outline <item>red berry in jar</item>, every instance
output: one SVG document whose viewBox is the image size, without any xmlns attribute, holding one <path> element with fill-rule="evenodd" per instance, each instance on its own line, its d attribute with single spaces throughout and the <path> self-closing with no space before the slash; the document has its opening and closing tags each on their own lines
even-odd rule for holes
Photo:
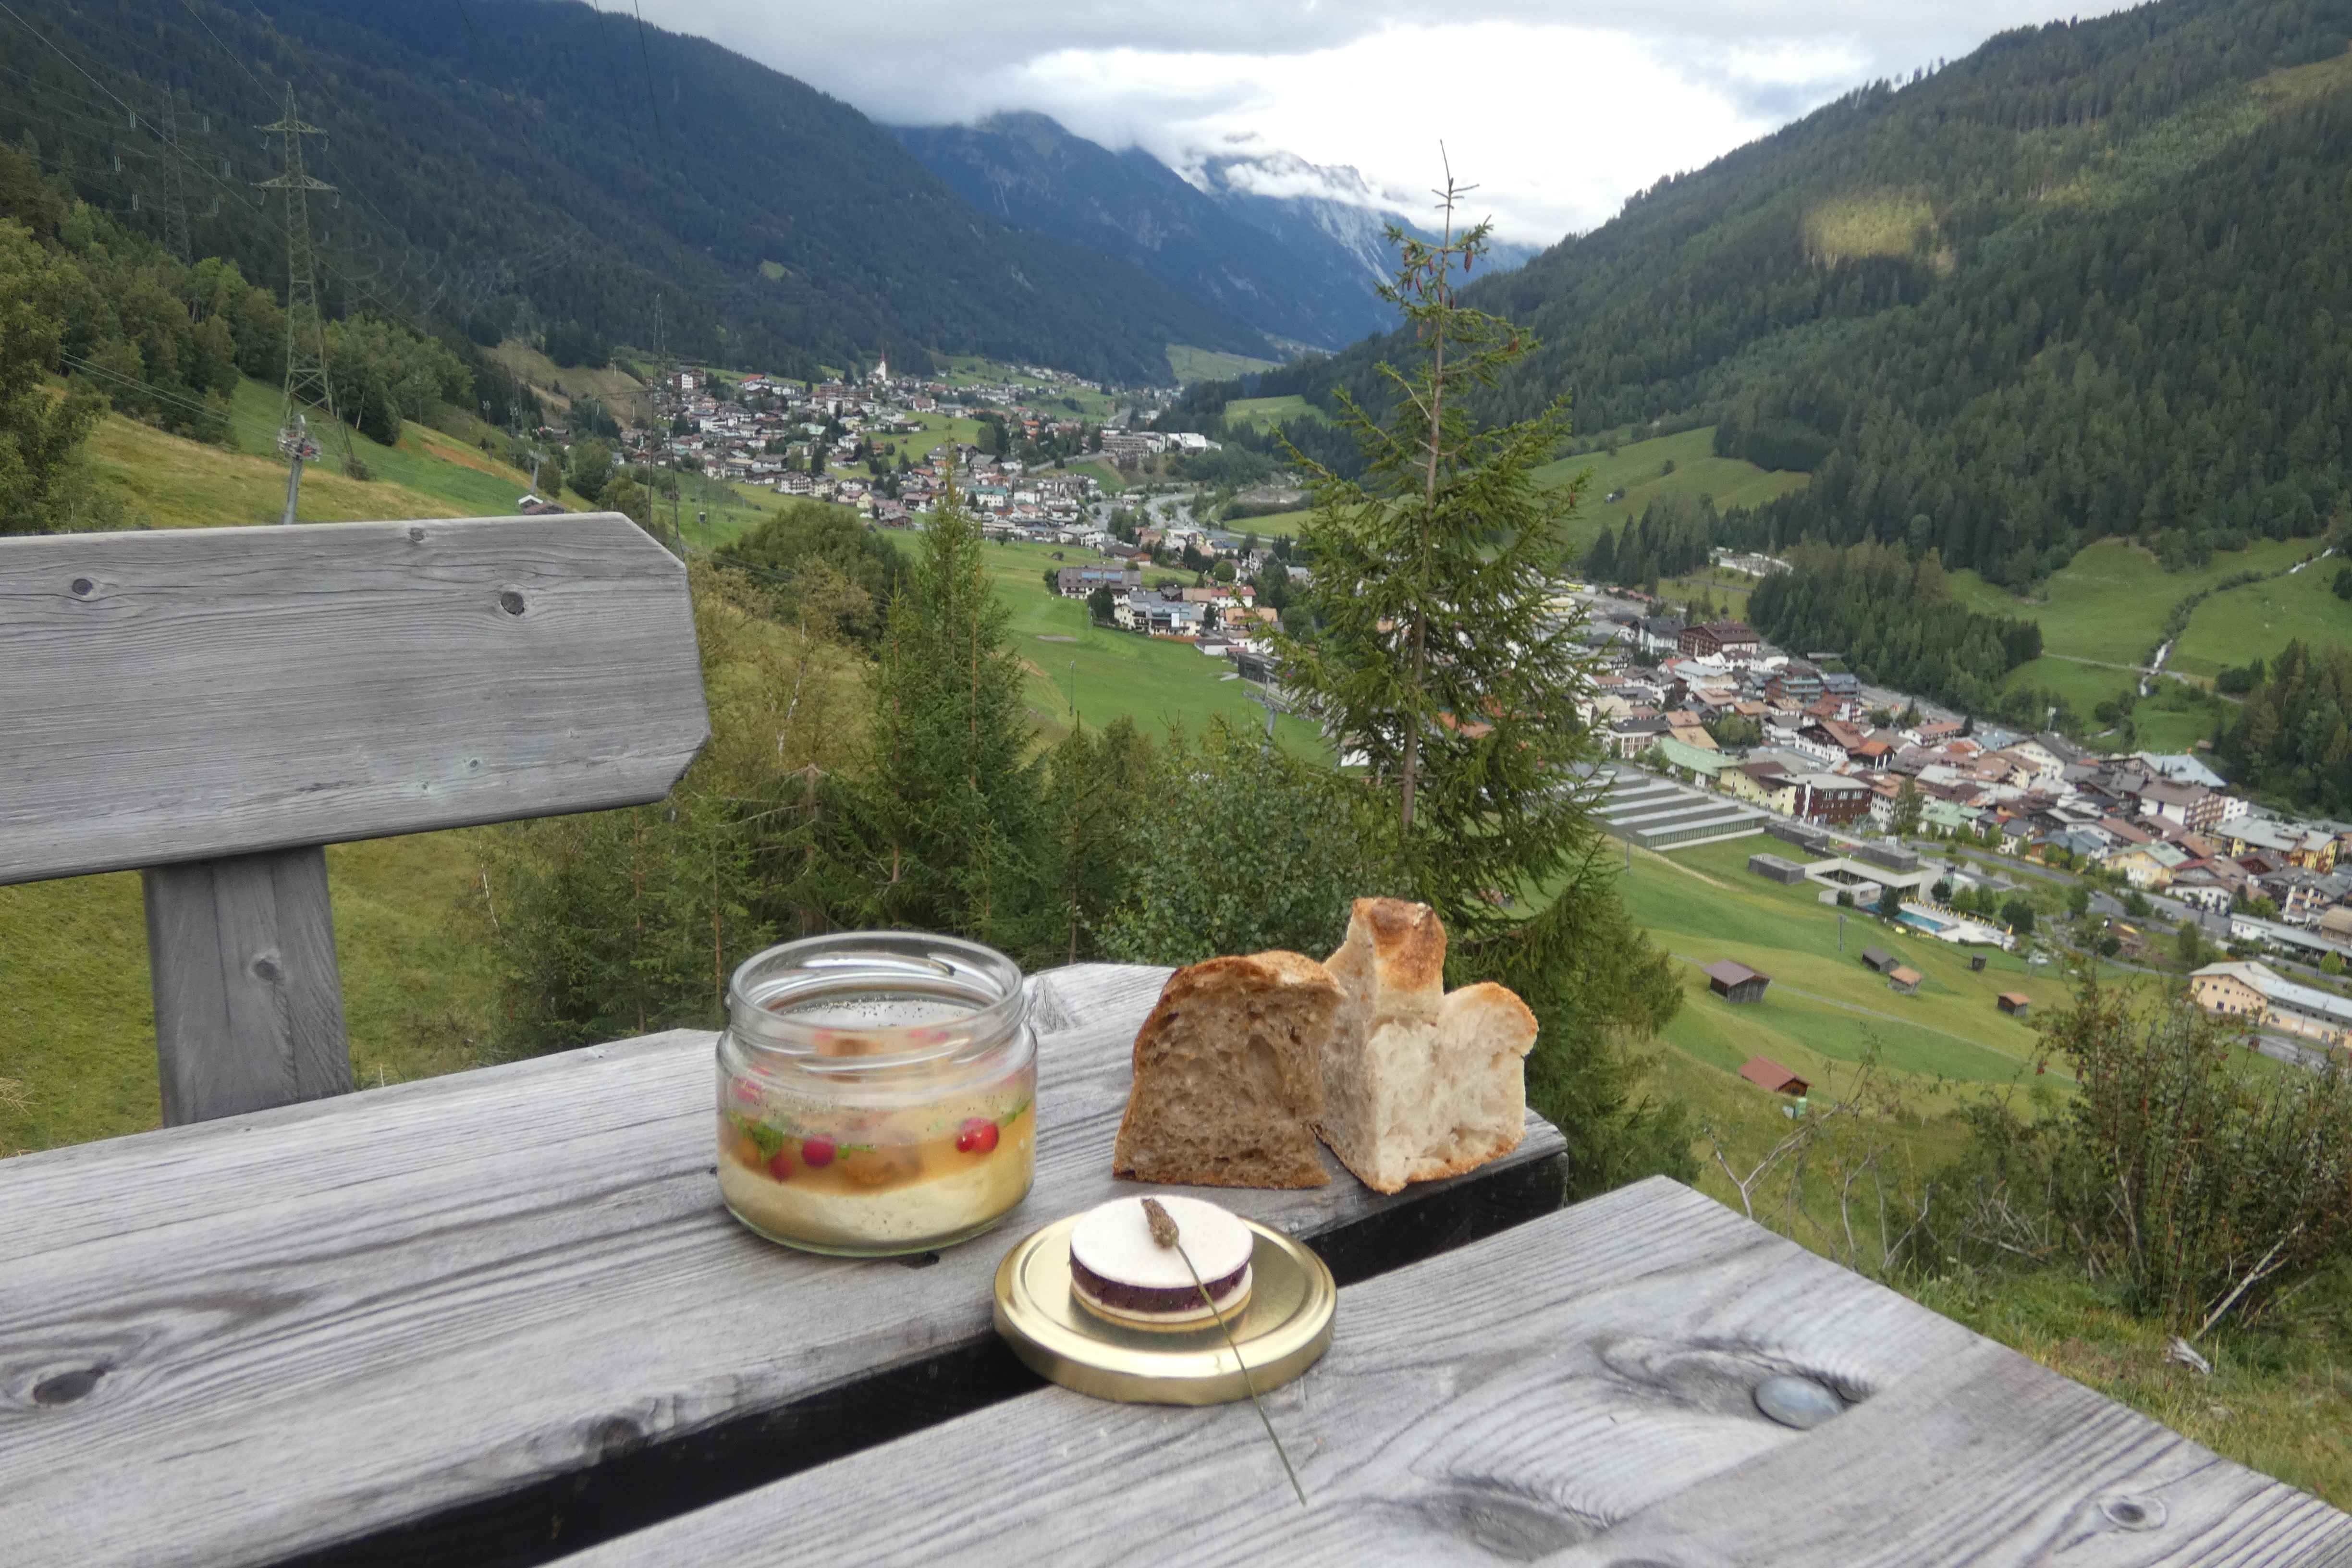
<svg viewBox="0 0 2352 1568">
<path fill-rule="evenodd" d="M 812 1169 L 819 1169 L 828 1165 L 834 1161 L 838 1151 L 835 1142 L 829 1137 L 816 1136 L 803 1141 L 801 1152 L 803 1162 Z"/>
<path fill-rule="evenodd" d="M 997 1146 L 1001 1133 L 996 1122 L 986 1119 L 976 1118 L 966 1121 L 961 1127 L 955 1145 L 960 1152 L 981 1154 L 991 1153 Z"/>
<path fill-rule="evenodd" d="M 779 1182 L 787 1180 L 793 1173 L 789 1152 L 780 1148 L 768 1161 L 765 1167 L 771 1177 Z"/>
</svg>

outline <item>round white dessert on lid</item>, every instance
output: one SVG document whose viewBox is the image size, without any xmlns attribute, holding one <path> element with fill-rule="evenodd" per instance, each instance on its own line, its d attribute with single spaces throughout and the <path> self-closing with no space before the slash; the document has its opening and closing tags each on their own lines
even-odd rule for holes
<svg viewBox="0 0 2352 1568">
<path fill-rule="evenodd" d="M 1255 1248 L 1255 1236 L 1240 1219 L 1213 1203 L 1169 1194 L 1157 1199 L 1178 1226 L 1182 1251 L 1160 1246 L 1152 1235 L 1141 1198 L 1119 1198 L 1095 1207 L 1082 1217 L 1069 1237 L 1072 1260 L 1098 1277 L 1140 1290 L 1192 1290 L 1196 1271 L 1201 1281 L 1213 1284 L 1247 1267 Z"/>
</svg>

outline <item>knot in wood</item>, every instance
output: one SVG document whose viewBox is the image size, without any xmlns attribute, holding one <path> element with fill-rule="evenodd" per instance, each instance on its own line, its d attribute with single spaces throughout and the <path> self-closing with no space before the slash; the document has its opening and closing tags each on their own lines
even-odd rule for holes
<svg viewBox="0 0 2352 1568">
<path fill-rule="evenodd" d="M 82 1399 L 94 1390 L 109 1369 L 103 1364 L 54 1374 L 36 1384 L 32 1391 L 32 1396 L 36 1404 L 49 1406 L 64 1405 Z"/>
<path fill-rule="evenodd" d="M 509 616 L 520 616 L 525 613 L 525 602 L 522 595 L 513 590 L 501 591 L 499 596 L 499 606 Z"/>
<path fill-rule="evenodd" d="M 420 527 L 411 527 L 407 531 L 407 539 L 412 543 L 423 543 L 425 539 L 425 531 Z"/>
<path fill-rule="evenodd" d="M 93 593 L 96 585 L 91 579 L 85 577 L 77 577 L 70 584 L 70 590 L 77 596 L 87 596 Z"/>
<path fill-rule="evenodd" d="M 266 956 L 255 959 L 251 965 L 251 971 L 258 978 L 268 983 L 276 984 L 283 978 L 283 972 L 280 966 L 270 958 Z"/>
<path fill-rule="evenodd" d="M 2137 1531 L 2160 1528 L 2166 1522 L 2167 1511 L 2162 1500 L 2154 1497 L 2123 1494 L 2102 1497 L 2099 1506 L 2105 1518 L 2121 1529 Z"/>
</svg>

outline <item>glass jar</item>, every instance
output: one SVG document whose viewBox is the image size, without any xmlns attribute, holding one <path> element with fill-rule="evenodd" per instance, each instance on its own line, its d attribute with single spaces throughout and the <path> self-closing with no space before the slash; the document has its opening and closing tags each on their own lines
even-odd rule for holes
<svg viewBox="0 0 2352 1568">
<path fill-rule="evenodd" d="M 719 1184 L 730 1212 L 761 1236 L 805 1250 L 857 1257 L 920 1252 L 962 1241 L 988 1230 L 1028 1193 L 1035 1167 L 1035 1047 L 1018 966 L 1000 952 L 973 942 L 920 932 L 845 932 L 784 943 L 744 962 L 730 981 L 728 1027 L 718 1038 Z"/>
</svg>

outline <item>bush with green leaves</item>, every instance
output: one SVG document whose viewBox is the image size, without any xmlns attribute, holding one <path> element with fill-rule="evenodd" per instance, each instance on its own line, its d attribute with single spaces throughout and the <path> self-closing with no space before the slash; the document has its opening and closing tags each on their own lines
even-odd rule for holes
<svg viewBox="0 0 2352 1568">
<path fill-rule="evenodd" d="M 1148 822 L 1128 889 L 1101 931 L 1104 956 L 1122 962 L 1187 965 L 1221 954 L 1286 949 L 1320 958 L 1339 945 L 1352 899 L 1394 889 L 1392 875 L 1376 864 L 1345 816 L 1329 811 L 1307 766 L 1254 731 L 1236 729 L 1220 716 L 1197 738 L 1178 737 L 1168 746 L 1149 789 Z"/>
<path fill-rule="evenodd" d="M 2070 1005 L 2041 1023 L 2046 1048 L 2067 1066 L 2080 1085 L 2072 1100 L 2035 1117 L 2021 1114 L 2010 1099 L 1993 1098 L 1975 1110 L 1976 1143 L 1964 1166 L 1945 1177 L 1940 1254 L 1988 1264 L 2069 1260 L 2093 1277 L 2118 1281 L 2137 1310 L 2194 1338 L 2225 1319 L 2257 1321 L 2305 1285 L 2352 1258 L 2352 1075 L 2334 1060 L 2320 1070 L 2261 1071 L 2246 1062 L 2241 1037 L 2228 1023 L 2153 986 L 2107 986 L 2084 977 Z"/>
</svg>

